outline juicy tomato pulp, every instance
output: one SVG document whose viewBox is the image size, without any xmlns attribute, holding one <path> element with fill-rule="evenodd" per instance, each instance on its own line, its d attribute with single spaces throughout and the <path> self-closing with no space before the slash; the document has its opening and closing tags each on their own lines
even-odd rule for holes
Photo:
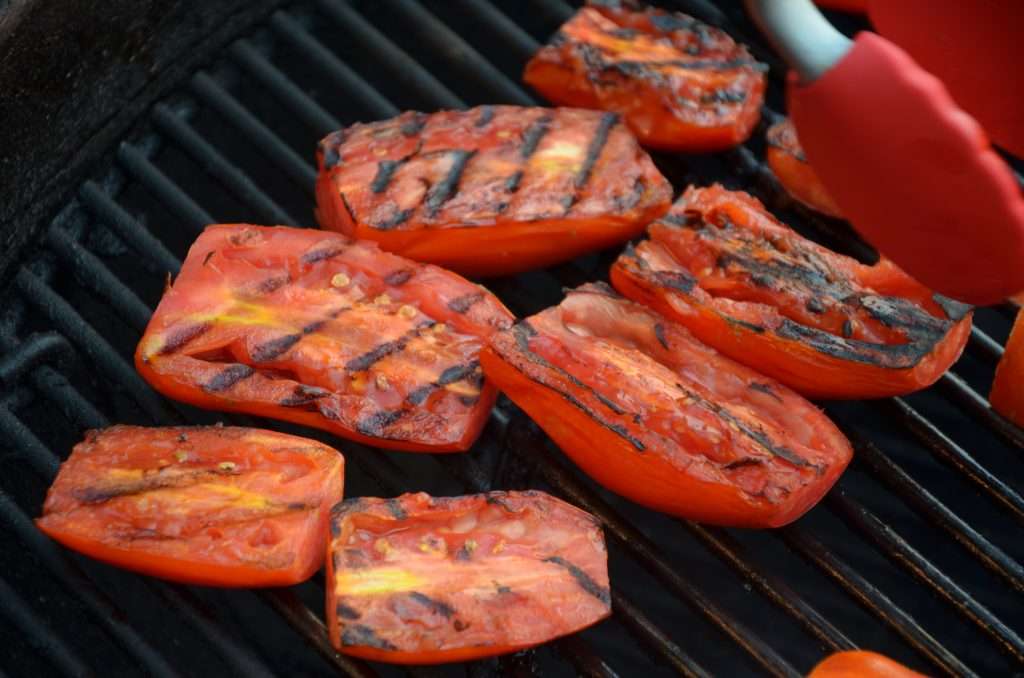
<svg viewBox="0 0 1024 678">
<path fill-rule="evenodd" d="M 970 334 L 971 308 L 935 295 L 886 260 L 868 267 L 805 239 L 772 217 L 760 202 L 743 192 L 729 191 L 717 185 L 709 188 L 689 188 L 665 217 L 648 227 L 649 239 L 620 256 L 612 269 L 611 282 L 625 296 L 649 305 L 687 327 L 701 341 L 808 396 L 827 398 L 869 398 L 903 394 L 932 385 L 959 356 Z"/>
<path fill-rule="evenodd" d="M 495 336 L 481 358 L 488 377 L 533 418 L 580 467 L 603 486 L 646 506 L 700 522 L 746 527 L 776 527 L 796 519 L 817 502 L 833 484 L 851 459 L 851 446 L 833 424 L 816 407 L 782 385 L 719 354 L 693 338 L 685 328 L 619 296 L 607 286 L 586 285 L 569 294 L 563 302 Z"/>
<path fill-rule="evenodd" d="M 528 63 L 523 80 L 555 104 L 620 112 L 643 145 L 664 150 L 707 151 L 727 149 L 745 141 L 758 121 L 766 83 L 761 67 L 744 48 L 723 32 L 682 14 L 655 9 L 632 11 L 615 2 L 602 2 L 599 6 L 581 8 Z"/>
<path fill-rule="evenodd" d="M 868 651 L 845 651 L 831 655 L 817 665 L 806 678 L 926 678 L 923 674 L 915 672 L 883 655 Z"/>
<path fill-rule="evenodd" d="M 119 567 L 179 582 L 226 587 L 284 586 L 301 582 L 313 575 L 322 563 L 330 509 L 341 499 L 343 490 L 343 458 L 336 450 L 311 440 L 264 430 L 228 427 L 156 428 L 118 426 L 88 433 L 62 465 L 45 501 L 43 516 L 36 521 L 42 531 L 71 549 Z"/>
<path fill-rule="evenodd" d="M 341 652 L 373 660 L 401 663 L 436 663 L 474 659 L 520 650 L 587 627 L 611 614 L 605 547 L 601 530 L 593 516 L 541 492 L 530 491 L 433 498 L 420 492 L 386 500 L 358 498 L 343 502 L 333 511 L 327 561 L 327 616 L 330 640 Z"/>
<path fill-rule="evenodd" d="M 841 212 L 808 162 L 797 137 L 795 128 L 790 119 L 786 118 L 770 127 L 766 134 L 766 158 L 769 166 L 784 188 L 794 199 L 812 209 L 832 217 L 842 217 Z"/>
<path fill-rule="evenodd" d="M 1024 427 L 1024 309 L 1018 314 L 1002 357 L 997 368 L 990 396 L 991 405 L 998 412 L 1018 425 Z"/>
<path fill-rule="evenodd" d="M 324 228 L 378 242 L 386 250 L 469 274 L 491 276 L 539 268 L 624 241 L 639 234 L 649 221 L 665 212 L 671 201 L 671 188 L 616 115 L 582 110 L 486 106 L 466 111 L 445 111 L 429 115 L 409 112 L 390 120 L 353 126 L 324 138 L 318 149 L 319 178 L 317 184 L 318 219 Z"/>
<path fill-rule="evenodd" d="M 441 452 L 467 450 L 484 424 L 497 394 L 483 379 L 477 356 L 488 335 L 511 324 L 512 316 L 492 294 L 453 273 L 381 252 L 376 245 L 314 230 L 233 225 L 210 226 L 193 245 L 177 281 L 166 292 L 135 353 L 138 371 L 158 390 L 171 397 L 205 408 L 245 412 L 315 426 L 367 444 L 402 450 Z"/>
</svg>

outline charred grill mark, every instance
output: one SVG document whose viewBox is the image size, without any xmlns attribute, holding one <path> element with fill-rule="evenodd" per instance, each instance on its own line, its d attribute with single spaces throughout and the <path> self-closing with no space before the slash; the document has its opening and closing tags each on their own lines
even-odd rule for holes
<svg viewBox="0 0 1024 678">
<path fill-rule="evenodd" d="M 208 331 L 213 327 L 212 323 L 207 322 L 174 329 L 169 333 L 163 347 L 159 350 L 158 355 L 169 355 L 179 350 L 196 338 L 202 335 Z"/>
<path fill-rule="evenodd" d="M 332 527 L 332 534 L 336 529 L 340 531 L 340 519 L 348 513 L 361 511 L 365 508 L 366 504 L 365 500 L 361 497 L 353 497 L 336 503 L 330 510 L 330 515 Z"/>
<path fill-rule="evenodd" d="M 763 465 L 764 461 L 765 460 L 754 457 L 746 457 L 728 463 L 723 466 L 724 469 L 732 470 L 748 466 Z"/>
<path fill-rule="evenodd" d="M 940 307 L 946 315 L 949 320 L 956 322 L 960 320 L 973 310 L 972 306 L 946 297 L 940 294 L 935 293 L 932 298 Z"/>
<path fill-rule="evenodd" d="M 280 356 L 296 344 L 304 335 L 300 332 L 286 335 L 273 339 L 259 345 L 252 350 L 251 355 L 252 360 L 258 363 L 272 360 Z"/>
<path fill-rule="evenodd" d="M 514 193 L 518 190 L 525 171 L 520 169 L 509 176 L 505 183 L 505 188 L 507 192 Z"/>
<path fill-rule="evenodd" d="M 415 210 L 411 208 L 409 209 L 401 210 L 397 211 L 390 217 L 373 225 L 373 227 L 379 230 L 389 230 L 403 223 L 411 217 Z"/>
<path fill-rule="evenodd" d="M 655 323 L 653 328 L 655 336 L 660 344 L 667 350 L 669 350 L 670 346 L 665 335 L 664 330 L 664 326 L 660 323 Z"/>
<path fill-rule="evenodd" d="M 697 19 L 680 13 L 672 13 L 652 12 L 648 14 L 648 18 L 652 26 L 657 30 L 663 33 L 671 33 L 677 31 L 692 31 L 699 23 Z"/>
<path fill-rule="evenodd" d="M 722 316 L 729 324 L 749 330 L 759 334 L 763 333 L 766 331 L 764 327 L 747 321 L 730 316 L 722 315 Z"/>
<path fill-rule="evenodd" d="M 425 125 L 428 118 L 427 114 L 416 112 L 407 120 L 402 123 L 400 127 L 400 130 L 403 135 L 407 137 L 411 137 L 421 132 Z"/>
<path fill-rule="evenodd" d="M 257 295 L 267 295 L 279 289 L 290 282 L 290 278 L 286 273 L 286 275 L 267 278 L 262 281 L 254 288 Z"/>
<path fill-rule="evenodd" d="M 205 256 L 202 262 L 202 266 L 206 266 L 210 260 L 214 255 L 216 251 L 214 250 L 210 250 Z"/>
<path fill-rule="evenodd" d="M 566 560 L 560 556 L 552 556 L 542 559 L 542 562 L 555 564 L 566 569 L 580 587 L 587 593 L 598 599 L 602 603 L 608 607 L 610 604 L 610 593 L 609 589 L 600 585 L 595 581 L 583 570 L 574 564 Z"/>
<path fill-rule="evenodd" d="M 643 196 L 646 189 L 646 185 L 642 176 L 638 176 L 634 181 L 633 187 L 630 193 L 624 196 L 615 195 L 612 199 L 615 209 L 619 212 L 625 212 L 636 206 L 640 201 Z"/>
<path fill-rule="evenodd" d="M 386 189 L 397 169 L 407 161 L 406 157 L 398 160 L 383 160 L 379 162 L 376 174 L 370 185 L 371 192 L 375 194 L 380 194 Z"/>
<path fill-rule="evenodd" d="M 342 602 L 338 602 L 336 606 L 336 613 L 339 618 L 350 620 L 357 620 L 361 617 L 361 613 L 354 608 Z"/>
<path fill-rule="evenodd" d="M 366 646 L 381 650 L 390 651 L 397 651 L 399 648 L 389 641 L 381 637 L 370 627 L 362 624 L 344 625 L 341 634 L 341 644 L 344 646 L 354 646 L 359 645 Z"/>
<path fill-rule="evenodd" d="M 291 395 L 278 401 L 277 404 L 283 407 L 299 407 L 304 406 L 330 395 L 330 391 L 318 387 L 298 384 Z"/>
<path fill-rule="evenodd" d="M 679 271 L 668 271 L 660 270 L 654 272 L 656 283 L 660 285 L 685 294 L 689 294 L 697 283 L 696 279 L 687 272 Z"/>
<path fill-rule="evenodd" d="M 300 259 L 301 263 L 308 265 L 331 259 L 343 253 L 347 248 L 347 244 L 334 244 L 326 248 L 305 253 Z"/>
<path fill-rule="evenodd" d="M 494 110 L 492 106 L 486 105 L 480 108 L 480 114 L 474 124 L 478 128 L 484 127 L 492 121 L 494 116 Z"/>
<path fill-rule="evenodd" d="M 433 384 L 427 384 L 410 391 L 406 398 L 407 402 L 415 406 L 419 406 L 432 394 L 437 387 Z"/>
<path fill-rule="evenodd" d="M 385 504 L 388 511 L 396 520 L 406 520 L 409 516 L 402 506 L 400 501 L 396 498 L 390 498 L 386 500 Z"/>
<path fill-rule="evenodd" d="M 520 156 L 523 161 L 527 160 L 533 155 L 543 138 L 548 133 L 553 117 L 549 114 L 545 114 L 530 124 L 523 134 L 523 143 L 520 149 Z"/>
<path fill-rule="evenodd" d="M 811 467 L 820 473 L 823 469 L 819 466 L 812 464 L 785 446 L 775 444 L 763 431 L 753 429 L 722 406 L 677 383 L 676 387 L 689 398 L 727 423 L 728 426 L 752 440 L 773 456 L 781 458 L 798 467 Z"/>
<path fill-rule="evenodd" d="M 382 410 L 375 413 L 357 423 L 356 428 L 357 432 L 368 437 L 382 437 L 386 428 L 394 423 L 406 414 L 406 410 Z"/>
<path fill-rule="evenodd" d="M 436 381 L 417 388 L 411 391 L 406 397 L 407 402 L 416 406 L 421 404 L 437 389 L 459 381 L 466 380 L 475 376 L 480 379 L 476 386 L 482 386 L 482 375 L 480 371 L 479 361 L 472 361 L 462 365 L 456 365 L 445 369 Z M 468 407 L 474 406 L 479 396 L 473 396 L 470 402 L 460 398 L 460 402 Z"/>
<path fill-rule="evenodd" d="M 442 601 L 434 599 L 422 593 L 413 591 L 408 594 L 411 599 L 427 608 L 431 611 L 446 618 L 450 618 L 455 614 L 456 610 L 448 604 Z"/>
<path fill-rule="evenodd" d="M 483 292 L 473 292 L 455 298 L 448 302 L 447 307 L 454 312 L 463 315 L 474 305 L 485 298 Z"/>
<path fill-rule="evenodd" d="M 323 157 L 323 165 L 325 169 L 330 169 L 341 163 L 341 157 L 336 146 L 329 146 L 324 150 Z"/>
<path fill-rule="evenodd" d="M 383 278 L 385 285 L 394 286 L 400 286 L 406 283 L 414 274 L 414 270 L 406 268 L 393 271 Z"/>
<path fill-rule="evenodd" d="M 352 372 L 364 371 L 380 360 L 390 355 L 403 351 L 410 340 L 419 334 L 422 329 L 427 328 L 435 324 L 432 320 L 414 328 L 397 339 L 379 344 L 369 351 L 348 361 L 345 365 L 345 370 Z"/>
<path fill-rule="evenodd" d="M 701 97 L 701 103 L 719 103 L 734 104 L 743 103 L 746 99 L 746 93 L 738 90 L 727 90 L 719 89 L 706 94 Z"/>
<path fill-rule="evenodd" d="M 465 379 L 478 371 L 480 366 L 478 361 L 472 361 L 465 364 L 453 366 L 444 370 L 438 378 L 436 382 L 437 386 L 445 386 Z"/>
<path fill-rule="evenodd" d="M 626 414 L 624 410 L 595 390 L 564 370 L 555 366 L 545 359 L 533 352 L 529 347 L 528 342 L 529 336 L 535 335 L 536 331 L 532 328 L 526 320 L 514 325 L 511 330 L 520 351 L 527 360 L 552 371 L 568 379 L 572 384 L 589 393 L 616 413 L 621 415 Z M 636 449 L 641 452 L 645 451 L 646 447 L 644 443 L 629 432 L 625 426 L 607 421 L 574 396 L 524 372 L 527 378 L 555 391 L 563 398 L 601 426 L 610 430 L 626 440 Z"/>
<path fill-rule="evenodd" d="M 583 164 L 574 181 L 577 192 L 583 189 L 588 182 L 607 142 L 611 131 L 620 122 L 620 116 L 615 113 L 606 112 L 602 116 L 588 147 Z"/>
<path fill-rule="evenodd" d="M 656 75 L 659 70 L 669 68 L 692 70 L 726 71 L 747 67 L 762 70 L 764 66 L 752 58 L 738 58 L 729 60 L 717 59 L 704 59 L 684 60 L 680 59 L 657 61 L 634 61 L 630 60 L 612 61 L 602 61 L 601 70 L 608 71 L 616 71 L 627 77 L 640 78 L 650 78 Z"/>
<path fill-rule="evenodd" d="M 851 320 L 848 318 L 843 322 L 842 329 L 842 335 L 844 338 L 848 338 L 852 337 L 853 333 L 853 325 Z"/>
<path fill-rule="evenodd" d="M 825 309 L 824 305 L 817 297 L 812 297 L 806 301 L 805 307 L 808 311 L 812 313 L 819 314 L 824 313 Z"/>
<path fill-rule="evenodd" d="M 779 402 L 783 402 L 781 397 L 773 391 L 770 385 L 765 383 L 752 382 L 747 386 L 752 390 L 760 392 L 770 396 Z"/>
<path fill-rule="evenodd" d="M 221 392 L 230 388 L 239 382 L 251 376 L 255 373 L 254 369 L 247 365 L 239 363 L 228 365 L 228 366 L 214 377 L 202 387 L 205 392 L 212 393 Z"/>
<path fill-rule="evenodd" d="M 476 150 L 456 150 L 452 152 L 454 159 L 447 175 L 443 180 L 431 187 L 425 200 L 427 217 L 434 217 L 443 204 L 456 195 L 459 182 L 468 162 L 475 154 Z"/>
<path fill-rule="evenodd" d="M 485 498 L 485 503 L 498 506 L 507 512 L 512 514 L 519 513 L 508 501 L 505 497 L 506 492 L 498 491 L 487 494 Z"/>
</svg>

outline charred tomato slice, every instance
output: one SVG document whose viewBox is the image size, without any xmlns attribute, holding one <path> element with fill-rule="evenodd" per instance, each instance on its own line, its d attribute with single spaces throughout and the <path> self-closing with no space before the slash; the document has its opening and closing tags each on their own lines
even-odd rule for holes
<svg viewBox="0 0 1024 678">
<path fill-rule="evenodd" d="M 504 106 L 486 106 L 466 111 L 444 111 L 432 114 L 409 112 L 390 120 L 352 126 L 324 138 L 318 147 L 319 178 L 317 184 L 318 219 L 323 227 L 354 237 L 377 241 L 383 248 L 416 260 L 438 264 L 465 274 L 493 276 L 541 267 L 622 242 L 640 233 L 649 221 L 667 211 L 672 189 L 615 114 L 592 111 Z"/>
<path fill-rule="evenodd" d="M 159 391 L 176 399 L 210 409 L 244 412 L 318 427 L 363 443 L 400 450 L 443 452 L 466 450 L 475 440 L 494 402 L 496 390 L 484 381 L 477 356 L 488 335 L 511 324 L 512 316 L 491 293 L 453 273 L 382 252 L 372 243 L 351 241 L 342 236 L 314 230 L 234 224 L 211 226 L 194 243 L 178 278 L 165 293 L 136 351 L 137 370 Z"/>
<path fill-rule="evenodd" d="M 795 128 L 790 119 L 786 118 L 770 127 L 766 134 L 766 158 L 769 166 L 787 192 L 797 201 L 812 209 L 832 217 L 842 217 L 841 212 L 810 165 L 799 143 Z"/>
<path fill-rule="evenodd" d="M 997 367 L 990 395 L 990 403 L 995 410 L 1019 426 L 1024 427 L 1024 311 L 1019 311 L 1004 352 Z"/>
<path fill-rule="evenodd" d="M 340 504 L 333 510 L 328 554 L 326 615 L 331 642 L 342 652 L 377 661 L 420 664 L 462 661 L 516 651 L 583 629 L 610 615 L 610 602 L 605 545 L 600 527 L 593 516 L 542 492 L 500 492 L 458 497 L 431 497 L 421 492 L 390 499 L 356 498 Z"/>
<path fill-rule="evenodd" d="M 716 185 L 709 188 L 689 188 L 665 217 L 648 227 L 648 240 L 628 249 L 613 266 L 611 276 L 614 287 L 629 298 L 645 303 L 687 327 L 697 339 L 808 396 L 827 398 L 867 398 L 904 394 L 932 385 L 958 357 L 970 335 L 971 308 L 932 293 L 885 259 L 870 267 L 811 242 L 777 220 L 754 197 Z"/>
<path fill-rule="evenodd" d="M 648 507 L 701 522 L 742 527 L 778 527 L 796 519 L 817 502 L 835 482 L 851 458 L 851 446 L 829 419 L 810 403 L 781 384 L 735 362 L 696 340 L 684 327 L 621 297 L 605 285 L 586 285 L 568 294 L 562 303 L 516 324 L 512 329 L 495 335 L 481 358 L 486 374 L 518 405 L 527 412 L 586 473 L 607 488 Z"/>
<path fill-rule="evenodd" d="M 166 579 L 193 584 L 229 587 L 283 586 L 298 583 L 312 576 L 323 562 L 322 546 L 327 537 L 330 510 L 343 496 L 343 458 L 336 450 L 311 440 L 265 430 L 227 427 L 150 428 L 131 426 L 119 426 L 89 432 L 63 464 L 46 498 L 42 517 L 35 522 L 43 532 L 70 548 L 115 566 Z"/>
<path fill-rule="evenodd" d="M 655 9 L 633 10 L 634 3 L 604 2 L 580 9 L 529 62 L 524 73 L 525 82 L 556 104 L 619 112 L 644 146 L 665 150 L 688 151 L 709 151 L 727 149 L 745 141 L 757 123 L 765 88 L 763 67 L 725 33 L 683 14 Z"/>
<path fill-rule="evenodd" d="M 924 674 L 920 674 L 885 656 L 874 652 L 860 650 L 839 652 L 831 655 L 814 667 L 807 678 L 925 678 Z"/>
</svg>

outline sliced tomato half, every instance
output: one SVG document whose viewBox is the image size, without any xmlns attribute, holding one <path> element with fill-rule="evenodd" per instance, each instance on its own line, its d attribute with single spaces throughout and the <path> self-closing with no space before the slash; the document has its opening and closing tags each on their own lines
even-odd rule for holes
<svg viewBox="0 0 1024 678">
<path fill-rule="evenodd" d="M 118 426 L 89 432 L 64 463 L 48 493 L 38 528 L 65 546 L 115 566 L 166 579 L 193 584 L 228 587 L 284 586 L 301 582 L 313 575 L 323 563 L 323 544 L 327 538 L 330 508 L 342 499 L 344 459 L 336 450 L 312 440 L 265 430 L 216 426 L 152 428 Z"/>
<path fill-rule="evenodd" d="M 925 678 L 924 674 L 920 674 L 889 658 L 874 652 L 859 650 L 836 653 L 828 657 L 817 665 L 806 678 Z"/>
<path fill-rule="evenodd" d="M 766 158 L 769 166 L 784 188 L 794 199 L 812 209 L 832 217 L 842 217 L 841 211 L 829 194 L 814 170 L 810 165 L 799 143 L 794 125 L 790 119 L 786 118 L 770 127 L 766 134 Z"/>
<path fill-rule="evenodd" d="M 318 150 L 319 178 L 317 184 L 318 218 L 323 228 L 378 242 L 383 248 L 418 261 L 434 263 L 468 275 L 495 276 L 538 268 L 623 242 L 640 233 L 649 221 L 667 211 L 673 190 L 616 114 L 593 111 L 505 106 L 484 106 L 476 109 L 428 114 L 408 112 L 390 120 L 355 125 L 322 139 Z"/>
<path fill-rule="evenodd" d="M 401 450 L 443 452 L 466 450 L 474 442 L 493 405 L 497 391 L 484 381 L 477 355 L 488 335 L 511 324 L 512 316 L 493 294 L 455 274 L 380 251 L 376 245 L 316 230 L 234 224 L 211 226 L 194 243 L 175 283 L 167 289 L 138 347 L 135 365 L 148 382 L 167 396 L 205 408 L 249 413 L 311 425 L 366 444 Z"/>
<path fill-rule="evenodd" d="M 639 10 L 636 3 L 605 1 L 580 9 L 527 64 L 523 80 L 555 104 L 612 111 L 621 114 L 644 146 L 673 151 L 712 151 L 734 147 L 747 139 L 759 119 L 765 87 L 763 66 L 754 60 L 744 46 L 733 41 L 727 34 L 684 14 L 650 8 Z"/>
<path fill-rule="evenodd" d="M 568 294 L 563 302 L 494 336 L 481 358 L 486 374 L 518 405 L 531 416 L 586 473 L 607 488 L 648 507 L 701 522 L 743 527 L 776 527 L 795 520 L 817 502 L 834 483 L 852 457 L 849 442 L 817 408 L 786 387 L 735 362 L 696 340 L 684 327 L 621 297 L 605 285 L 586 285 Z"/>
<path fill-rule="evenodd" d="M 431 497 L 421 492 L 390 499 L 356 498 L 340 504 L 333 510 L 328 555 L 326 614 L 331 642 L 342 652 L 376 661 L 421 664 L 462 661 L 516 651 L 583 629 L 610 615 L 610 597 L 604 540 L 598 521 L 588 513 L 541 492 L 500 492 L 458 497 Z"/>
<path fill-rule="evenodd" d="M 885 259 L 870 267 L 811 242 L 774 218 L 759 201 L 747 194 L 718 186 L 688 189 L 665 217 L 648 227 L 649 239 L 623 253 L 612 268 L 611 282 L 623 295 L 649 305 L 687 327 L 699 340 L 808 396 L 827 398 L 868 398 L 903 394 L 929 386 L 959 357 L 971 331 L 970 307 L 934 294 Z"/>
</svg>

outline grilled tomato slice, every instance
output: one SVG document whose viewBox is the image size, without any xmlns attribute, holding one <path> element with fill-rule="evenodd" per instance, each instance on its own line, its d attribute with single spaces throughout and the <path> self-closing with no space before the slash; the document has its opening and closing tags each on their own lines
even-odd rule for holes
<svg viewBox="0 0 1024 678">
<path fill-rule="evenodd" d="M 812 209 L 832 217 L 842 217 L 841 212 L 810 165 L 799 143 L 794 125 L 790 119 L 786 118 L 770 127 L 766 134 L 766 157 L 769 167 L 792 198 Z"/>
<path fill-rule="evenodd" d="M 990 403 L 995 410 L 1018 425 L 1024 427 L 1024 309 L 1018 313 L 1002 358 L 1001 358 L 997 368 L 990 396 Z"/>
<path fill-rule="evenodd" d="M 926 678 L 923 674 L 915 672 L 883 655 L 868 651 L 857 650 L 840 652 L 831 655 L 821 662 L 808 674 L 807 678 Z"/>
<path fill-rule="evenodd" d="M 356 125 L 327 136 L 318 147 L 319 178 L 317 184 L 318 217 L 322 227 L 378 242 L 383 248 L 415 260 L 438 264 L 465 274 L 494 276 L 542 267 L 630 239 L 670 207 L 672 189 L 615 114 L 581 110 L 486 106 L 466 111 L 445 111 L 428 115 L 411 111 L 387 121 Z"/>
<path fill-rule="evenodd" d="M 326 615 L 331 642 L 342 652 L 376 661 L 420 664 L 462 661 L 511 652 L 569 634 L 596 623 L 610 614 L 607 559 L 602 532 L 594 516 L 539 491 L 526 491 L 437 498 L 421 493 L 386 499 L 355 498 L 339 504 L 332 512 L 326 583 Z"/>
<path fill-rule="evenodd" d="M 563 302 L 496 335 L 480 357 L 487 375 L 549 435 L 589 476 L 609 489 L 645 506 L 697 521 L 738 527 L 777 527 L 793 521 L 815 504 L 831 487 L 851 459 L 851 445 L 822 412 L 788 388 L 737 363 L 696 340 L 685 328 L 617 295 L 609 286 L 589 284 L 569 293 Z"/>
<path fill-rule="evenodd" d="M 380 251 L 376 245 L 314 230 L 234 224 L 210 226 L 194 243 L 175 283 L 166 291 L 138 347 L 135 364 L 142 375 L 164 395 L 201 407 L 254 414 L 318 427 L 363 443 L 397 450 L 441 452 L 467 450 L 480 431 L 497 395 L 495 389 L 484 381 L 477 355 L 488 335 L 511 324 L 512 316 L 494 295 L 455 274 Z"/>
<path fill-rule="evenodd" d="M 627 297 L 644 303 L 686 326 L 699 340 L 808 396 L 827 398 L 870 398 L 903 394 L 929 386 L 958 358 L 970 334 L 971 308 L 932 293 L 885 259 L 870 267 L 807 240 L 777 220 L 752 196 L 717 186 L 688 189 L 665 217 L 648 227 L 649 239 L 626 251 L 611 268 L 613 285 Z"/>
<path fill-rule="evenodd" d="M 64 463 L 46 497 L 42 517 L 35 522 L 42 531 L 65 546 L 115 566 L 166 579 L 193 584 L 229 587 L 286 586 L 311 577 L 321 567 L 331 507 L 342 499 L 344 459 L 336 450 L 312 440 L 265 430 L 216 426 L 160 428 L 118 426 L 88 432 Z"/>
<path fill-rule="evenodd" d="M 731 148 L 747 139 L 758 121 L 765 88 L 764 67 L 752 58 L 746 48 L 721 31 L 680 13 L 651 9 L 633 11 L 636 3 L 608 1 L 581 8 L 527 64 L 523 80 L 555 104 L 612 111 L 621 114 L 644 146 L 673 151 L 711 151 Z"/>
</svg>

